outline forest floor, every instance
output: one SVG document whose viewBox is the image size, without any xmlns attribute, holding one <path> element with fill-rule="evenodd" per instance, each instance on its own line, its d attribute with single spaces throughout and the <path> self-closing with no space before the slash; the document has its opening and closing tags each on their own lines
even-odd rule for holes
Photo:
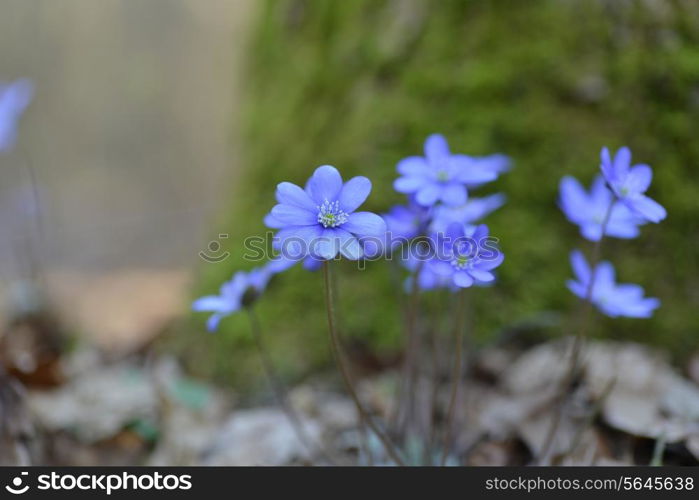
<svg viewBox="0 0 699 500">
<path fill-rule="evenodd" d="M 230 390 L 187 376 L 173 357 L 158 351 L 150 342 L 123 354 L 83 345 L 61 355 L 39 335 L 33 335 L 34 359 L 26 359 L 23 341 L 38 323 L 17 324 L 0 346 L 1 357 L 13 375 L 2 374 L 0 426 L 0 463 L 87 465 L 149 464 L 154 465 L 264 465 L 391 464 L 376 436 L 360 429 L 352 402 L 339 387 L 335 375 L 319 374 L 289 391 L 289 400 L 304 430 L 304 441 L 300 440 L 287 416 L 271 397 L 252 403 Z M 484 350 L 471 360 L 462 383 L 454 420 L 448 465 L 522 465 L 545 463 L 572 465 L 675 464 L 699 464 L 699 359 L 681 374 L 658 352 L 635 343 L 593 342 L 587 346 L 583 372 L 563 399 L 559 386 L 568 368 L 566 341 L 558 340 L 523 349 L 505 346 Z M 416 376 L 413 419 L 395 439 L 400 439 L 404 460 L 411 465 L 439 463 L 445 415 L 432 409 L 447 406 L 450 387 L 449 374 L 428 372 Z M 400 375 L 392 369 L 359 379 L 359 394 L 378 422 L 395 422 Z M 554 420 L 559 418 L 554 440 L 547 444 Z"/>
</svg>

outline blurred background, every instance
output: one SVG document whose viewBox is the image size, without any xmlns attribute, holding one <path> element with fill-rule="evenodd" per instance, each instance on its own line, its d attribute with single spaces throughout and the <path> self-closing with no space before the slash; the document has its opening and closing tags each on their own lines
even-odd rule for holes
<svg viewBox="0 0 699 500">
<path fill-rule="evenodd" d="M 652 345 L 690 377 L 699 331 L 699 140 L 699 4 L 690 0 L 443 1 L 401 0 L 334 2 L 307 0 L 153 0 L 146 2 L 123 0 L 0 0 L 0 81 L 29 77 L 35 84 L 35 97 L 21 121 L 17 148 L 0 158 L 0 266 L 6 339 L 27 337 L 15 320 L 27 312 L 50 311 L 50 325 L 31 323 L 33 330 L 60 330 L 61 353 L 100 352 L 86 356 L 97 370 L 119 357 L 144 356 L 166 380 L 179 380 L 173 391 L 190 406 L 205 405 L 213 383 L 227 388 L 248 405 L 270 400 L 244 317 L 227 317 L 216 336 L 205 335 L 205 316 L 189 313 L 189 302 L 197 296 L 215 293 L 234 271 L 254 266 L 243 260 L 243 238 L 266 232 L 261 219 L 272 206 L 275 183 L 287 180 L 301 185 L 317 165 L 332 163 L 346 176 L 367 175 L 375 185 L 366 208 L 380 213 L 403 200 L 391 187 L 398 159 L 419 153 L 428 134 L 444 133 L 454 151 L 477 155 L 504 153 L 513 159 L 514 169 L 487 189 L 507 194 L 508 203 L 487 219 L 507 257 L 496 286 L 472 294 L 470 321 L 475 345 L 485 348 L 515 336 L 524 347 L 568 335 L 575 299 L 563 286 L 570 273 L 567 255 L 572 248 L 589 248 L 557 208 L 558 183 L 563 175 L 573 175 L 588 185 L 597 173 L 600 147 L 629 145 L 637 162 L 653 165 L 655 175 L 650 195 L 669 210 L 663 224 L 643 226 L 641 239 L 605 243 L 604 256 L 616 264 L 620 281 L 638 283 L 663 302 L 652 320 L 611 320 L 595 316 L 594 338 Z M 329 362 L 320 275 L 295 268 L 277 279 L 258 305 L 273 359 L 287 382 L 298 384 L 328 372 Z M 353 362 L 368 374 L 394 367 L 402 352 L 401 291 L 389 267 L 377 261 L 359 273 L 349 264 L 340 271 L 340 316 Z M 142 436 L 167 435 L 148 419 L 128 417 L 128 425 Z M 435 311 L 449 296 L 436 294 L 425 301 Z M 229 256 L 214 263 L 201 259 L 200 253 Z M 22 340 L 8 342 L 23 353 L 29 349 Z M 163 463 L 178 462 L 168 454 Z"/>
<path fill-rule="evenodd" d="M 36 95 L 22 122 L 19 143 L 11 155 L 2 156 L 3 184 L 0 193 L 0 267 L 6 284 L 27 277 L 28 266 L 40 266 L 54 299 L 82 332 L 108 343 L 128 342 L 135 329 L 151 329 L 165 317 L 186 309 L 187 285 L 216 214 L 220 213 L 240 161 L 235 136 L 240 98 L 238 91 L 241 59 L 250 16 L 249 2 L 215 0 L 204 2 L 158 0 L 151 2 L 69 0 L 65 2 L 3 0 L 0 21 L 0 79 L 32 78 Z M 35 207 L 33 179 L 36 184 L 39 206 Z"/>
</svg>

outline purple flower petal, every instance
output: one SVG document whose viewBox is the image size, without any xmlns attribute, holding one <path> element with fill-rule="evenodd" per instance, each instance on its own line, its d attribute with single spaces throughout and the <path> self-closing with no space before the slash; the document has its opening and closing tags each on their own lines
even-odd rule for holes
<svg viewBox="0 0 699 500">
<path fill-rule="evenodd" d="M 209 317 L 207 321 L 207 329 L 211 332 L 213 332 L 217 330 L 220 321 L 224 315 L 217 313 Z"/>
<path fill-rule="evenodd" d="M 205 296 L 195 300 L 192 304 L 192 310 L 197 312 L 216 311 L 220 310 L 226 307 L 226 301 L 222 297 L 218 296 Z"/>
<path fill-rule="evenodd" d="M 613 164 L 616 177 L 618 179 L 624 178 L 627 174 L 631 163 L 631 158 L 632 158 L 630 149 L 625 146 L 619 149 L 615 155 Z"/>
<path fill-rule="evenodd" d="M 491 258 L 482 258 L 475 264 L 473 268 L 482 270 L 489 271 L 496 268 L 500 266 L 504 260 L 504 254 L 501 252 L 499 252 Z"/>
<path fill-rule="evenodd" d="M 609 182 L 613 182 L 616 178 L 615 172 L 609 149 L 607 147 L 603 147 L 600 153 L 600 168 L 605 179 Z"/>
<path fill-rule="evenodd" d="M 635 222 L 627 218 L 616 217 L 615 214 L 619 211 L 615 211 L 610 218 L 605 235 L 623 239 L 629 239 L 637 237 L 640 233 L 640 231 L 637 224 L 641 224 L 646 221 Z M 619 204 L 618 207 L 623 207 L 624 211 L 628 210 L 625 205 Z"/>
<path fill-rule="evenodd" d="M 583 300 L 585 298 L 587 290 L 585 285 L 581 284 L 582 283 L 572 280 L 567 280 L 566 285 L 571 292 Z"/>
<path fill-rule="evenodd" d="M 639 195 L 633 199 L 625 200 L 627 205 L 630 209 L 651 222 L 657 223 L 666 218 L 667 213 L 664 207 L 650 198 L 644 195 Z"/>
<path fill-rule="evenodd" d="M 363 253 L 362 249 L 357 238 L 349 232 L 336 227 L 335 232 L 339 242 L 339 249 L 341 254 L 345 257 L 351 260 L 357 260 L 362 257 Z"/>
<path fill-rule="evenodd" d="M 428 263 L 429 268 L 435 273 L 441 276 L 450 276 L 453 274 L 454 270 L 453 266 L 448 262 L 441 260 L 429 260 Z"/>
<path fill-rule="evenodd" d="M 464 225 L 457 222 L 453 222 L 447 226 L 444 236 L 447 244 L 452 245 L 459 239 L 463 238 L 465 235 Z"/>
<path fill-rule="evenodd" d="M 463 271 L 459 271 L 454 274 L 453 279 L 454 283 L 458 286 L 462 288 L 466 288 L 472 286 L 474 281 L 472 277 L 467 273 Z"/>
<path fill-rule="evenodd" d="M 576 222 L 580 221 L 584 213 L 588 211 L 587 208 L 589 206 L 587 194 L 578 180 L 569 176 L 564 176 L 560 182 L 560 202 L 561 208 L 565 214 L 572 222 Z"/>
<path fill-rule="evenodd" d="M 366 236 L 383 237 L 386 232 L 386 222 L 379 216 L 370 212 L 356 212 L 348 215 L 348 221 L 342 225 L 342 229 L 358 236 Z"/>
<path fill-rule="evenodd" d="M 329 228 L 322 231 L 322 233 L 320 237 L 314 239 L 310 248 L 310 254 L 312 257 L 324 260 L 331 260 L 339 253 L 340 247 L 340 242 L 338 235 L 339 230 L 333 228 Z"/>
<path fill-rule="evenodd" d="M 302 188 L 289 182 L 283 182 L 278 184 L 275 195 L 279 204 L 292 205 L 312 212 L 317 210 L 317 205 Z"/>
<path fill-rule="evenodd" d="M 630 170 L 624 183 L 625 187 L 631 192 L 644 193 L 650 186 L 652 179 L 652 169 L 647 165 L 637 165 Z"/>
<path fill-rule="evenodd" d="M 270 213 L 268 213 L 264 218 L 264 225 L 272 229 L 278 229 L 282 228 L 286 226 L 287 225 L 278 220 Z"/>
<path fill-rule="evenodd" d="M 583 237 L 590 241 L 594 241 L 595 242 L 600 240 L 602 236 L 602 228 L 601 224 L 597 223 L 584 223 L 580 225 L 580 231 Z M 607 234 L 612 236 L 608 227 Z"/>
<path fill-rule="evenodd" d="M 308 256 L 314 241 L 322 235 L 322 227 L 316 224 L 311 226 L 300 226 L 290 227 L 279 231 L 275 237 L 278 242 L 275 246 L 285 258 L 293 260 L 299 260 Z"/>
<path fill-rule="evenodd" d="M 472 233 L 471 238 L 476 241 L 480 248 L 482 247 L 489 235 L 489 230 L 488 226 L 484 224 L 479 224 L 481 225 L 476 226 Z"/>
<path fill-rule="evenodd" d="M 314 225 L 318 223 L 318 214 L 299 207 L 291 205 L 282 205 L 280 204 L 273 207 L 271 214 L 274 218 L 281 223 L 289 225 L 299 226 Z"/>
<path fill-rule="evenodd" d="M 363 176 L 359 176 L 351 179 L 342 187 L 339 196 L 339 203 L 342 210 L 348 213 L 354 212 L 358 207 L 362 205 L 367 198 L 372 189 L 372 185 L 369 179 Z"/>
<path fill-rule="evenodd" d="M 611 192 L 607 186 L 607 184 L 603 175 L 598 174 L 593 181 L 590 192 L 590 197 L 595 205 L 608 207 L 610 202 L 611 202 L 612 196 Z M 584 190 L 582 195 L 585 195 Z"/>
<path fill-rule="evenodd" d="M 464 185 L 458 184 L 451 184 L 444 187 L 441 194 L 441 199 L 445 204 L 453 206 L 463 205 L 467 200 L 468 193 Z"/>
<path fill-rule="evenodd" d="M 468 184 L 480 184 L 493 181 L 497 178 L 498 172 L 491 168 L 486 164 L 466 155 L 453 155 L 450 159 L 450 164 L 456 167 L 456 171 L 455 180 Z"/>
<path fill-rule="evenodd" d="M 321 268 L 322 264 L 322 261 L 309 256 L 303 262 L 303 268 L 310 271 L 316 271 Z"/>
<path fill-rule="evenodd" d="M 424 185 L 425 181 L 423 178 L 415 177 L 409 177 L 400 177 L 395 180 L 393 184 L 394 189 L 398 192 L 406 194 L 413 193 L 417 191 Z"/>
<path fill-rule="evenodd" d="M 599 289 L 606 289 L 614 286 L 615 278 L 615 272 L 613 267 L 610 263 L 605 261 L 597 265 L 595 272 L 595 292 Z"/>
<path fill-rule="evenodd" d="M 438 185 L 434 184 L 427 184 L 420 188 L 416 195 L 415 199 L 420 205 L 425 206 L 432 206 L 439 198 L 441 194 L 441 189 Z"/>
<path fill-rule="evenodd" d="M 475 279 L 481 282 L 490 282 L 494 281 L 495 277 L 491 272 L 474 268 L 474 269 L 469 270 L 469 274 Z"/>
<path fill-rule="evenodd" d="M 399 173 L 405 176 L 414 177 L 425 177 L 429 174 L 430 168 L 428 164 L 423 157 L 415 156 L 410 156 L 399 161 L 396 168 Z"/>
<path fill-rule="evenodd" d="M 328 165 L 324 165 L 317 168 L 307 184 L 307 189 L 311 197 L 316 205 L 320 205 L 326 200 L 331 202 L 336 200 L 342 187 L 342 177 L 335 167 Z"/>
<path fill-rule="evenodd" d="M 450 151 L 446 139 L 440 134 L 431 134 L 426 140 L 424 146 L 425 156 L 430 164 L 439 163 L 449 157 Z"/>
</svg>

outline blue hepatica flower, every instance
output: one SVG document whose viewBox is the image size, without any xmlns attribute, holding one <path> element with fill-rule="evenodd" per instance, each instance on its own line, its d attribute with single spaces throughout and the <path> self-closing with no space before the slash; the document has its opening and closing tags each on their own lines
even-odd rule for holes
<svg viewBox="0 0 699 500">
<path fill-rule="evenodd" d="M 247 304 L 247 300 L 253 300 L 263 292 L 274 271 L 274 266 L 268 265 L 254 269 L 249 272 L 240 271 L 235 273 L 232 278 L 221 286 L 219 295 L 204 296 L 194 301 L 192 305 L 193 310 L 199 312 L 210 312 L 214 313 L 207 321 L 207 327 L 209 331 L 215 331 L 222 318 L 238 311 Z"/>
<path fill-rule="evenodd" d="M 478 168 L 486 170 L 493 173 L 497 176 L 507 172 L 511 169 L 511 161 L 509 157 L 503 154 L 498 153 L 480 157 L 470 157 L 471 159 Z M 467 185 L 468 189 L 478 187 L 489 181 L 482 182 L 468 182 Z"/>
<path fill-rule="evenodd" d="M 506 197 L 500 193 L 481 198 L 471 198 L 463 205 L 454 207 L 443 205 L 435 207 L 433 219 L 429 229 L 433 232 L 438 233 L 444 232 L 449 225 L 453 223 L 458 223 L 471 225 L 477 222 L 492 212 L 504 205 Z"/>
<path fill-rule="evenodd" d="M 659 307 L 660 301 L 656 298 L 645 298 L 643 288 L 635 284 L 615 284 L 615 272 L 611 263 L 604 261 L 597 265 L 594 271 L 595 275 L 590 301 L 607 316 L 616 317 L 648 318 L 652 316 L 653 311 Z M 576 280 L 569 280 L 566 285 L 575 295 L 584 300 L 586 299 L 592 277 L 591 269 L 581 252 L 573 251 L 570 258 Z"/>
<path fill-rule="evenodd" d="M 13 148 L 16 143 L 18 122 L 24 111 L 31 101 L 33 93 L 33 85 L 31 81 L 27 79 L 20 79 L 13 82 L 7 83 L 0 82 L 0 153 L 8 152 Z"/>
<path fill-rule="evenodd" d="M 407 243 L 414 238 L 424 233 L 430 220 L 431 209 L 422 206 L 416 203 L 413 197 L 409 197 L 407 205 L 396 205 L 391 208 L 388 213 L 382 215 L 385 222 L 387 230 L 383 239 L 368 239 L 362 243 L 366 258 L 374 258 L 381 255 L 386 255 L 399 246 Z"/>
<path fill-rule="evenodd" d="M 410 252 L 405 260 L 402 261 L 403 266 L 413 274 L 404 281 L 404 289 L 406 293 L 411 293 L 416 271 L 417 273 L 417 285 L 420 290 L 427 291 L 444 288 L 454 291 L 460 289 L 455 285 L 451 276 L 439 274 L 434 271 L 431 266 L 425 265 L 424 261 L 416 257 L 413 252 Z M 424 264 L 420 265 L 421 261 Z"/>
<path fill-rule="evenodd" d="M 423 233 L 429 221 L 431 210 L 416 203 L 412 197 L 411 197 L 407 205 L 396 205 L 391 208 L 388 213 L 383 215 L 388 230 L 393 238 L 409 240 Z"/>
<path fill-rule="evenodd" d="M 601 152 L 601 163 L 600 167 L 605 179 L 617 197 L 634 213 L 652 222 L 658 223 L 666 217 L 666 210 L 661 205 L 644 194 L 649 187 L 652 179 L 652 169 L 647 165 L 639 165 L 631 166 L 631 151 L 627 146 L 619 149 L 612 160 L 609 150 L 605 147 Z"/>
<path fill-rule="evenodd" d="M 394 181 L 394 188 L 399 192 L 407 194 L 415 194 L 415 199 L 420 205 L 431 206 L 440 201 L 451 206 L 462 205 L 467 201 L 468 196 L 467 185 L 478 185 L 495 180 L 503 167 L 501 161 L 488 161 L 461 154 L 451 154 L 446 140 L 442 135 L 432 134 L 426 140 L 424 146 L 425 157 L 411 156 L 400 161 L 397 166 L 397 170 L 401 176 Z"/>
<path fill-rule="evenodd" d="M 339 172 L 332 166 L 326 165 L 317 168 L 304 189 L 290 182 L 282 182 L 277 186 L 276 197 L 278 203 L 264 220 L 270 228 L 278 229 L 275 246 L 282 251 L 282 259 L 296 261 L 309 257 L 318 260 L 329 260 L 335 258 L 339 253 L 348 259 L 356 260 L 362 257 L 363 251 L 359 239 L 364 238 L 381 239 L 385 237 L 386 225 L 382 217 L 370 212 L 356 212 L 357 208 L 365 201 L 371 190 L 371 182 L 365 177 L 357 176 L 344 183 Z"/>
<path fill-rule="evenodd" d="M 455 285 L 461 288 L 471 287 L 474 283 L 490 283 L 496 278 L 491 271 L 499 266 L 504 261 L 504 255 L 494 246 L 493 242 L 489 237 L 489 231 L 487 226 L 483 224 L 469 228 L 457 223 L 453 223 L 447 228 L 446 232 L 437 234 L 433 239 L 436 248 L 434 257 L 426 263 L 438 275 L 450 277 Z"/>
<path fill-rule="evenodd" d="M 561 209 L 569 220 L 580 227 L 581 234 L 587 239 L 593 241 L 599 241 L 602 236 L 602 227 L 611 204 L 614 203 L 605 230 L 605 235 L 620 238 L 635 238 L 640 232 L 638 226 L 645 223 L 645 219 L 632 212 L 625 204 L 615 201 L 613 193 L 606 187 L 604 177 L 600 175 L 595 179 L 589 192 L 573 177 L 565 176 L 560 183 L 560 195 L 559 202 Z"/>
</svg>

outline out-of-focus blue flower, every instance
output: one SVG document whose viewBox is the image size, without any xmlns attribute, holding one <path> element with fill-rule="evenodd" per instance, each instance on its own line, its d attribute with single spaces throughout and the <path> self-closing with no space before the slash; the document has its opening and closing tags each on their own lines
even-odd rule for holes
<svg viewBox="0 0 699 500">
<path fill-rule="evenodd" d="M 502 165 L 500 161 L 488 161 L 461 154 L 451 154 L 446 140 L 442 135 L 434 134 L 428 137 L 424 145 L 425 157 L 413 156 L 405 158 L 398 163 L 397 170 L 401 176 L 393 182 L 396 191 L 407 194 L 415 194 L 415 199 L 420 205 L 431 206 L 440 201 L 448 205 L 456 206 L 464 204 L 468 199 L 467 185 L 477 185 L 495 180 Z"/>
<path fill-rule="evenodd" d="M 602 226 L 612 203 L 614 204 L 606 226 L 605 235 L 625 239 L 637 237 L 640 232 L 638 226 L 646 223 L 645 219 L 632 212 L 625 204 L 615 201 L 614 194 L 606 187 L 604 177 L 599 174 L 593 182 L 589 194 L 575 178 L 567 176 L 561 180 L 559 204 L 561 209 L 569 220 L 580 227 L 581 234 L 587 239 L 593 241 L 599 241 L 602 236 Z"/>
<path fill-rule="evenodd" d="M 594 270 L 595 276 L 590 301 L 601 311 L 608 316 L 615 317 L 649 318 L 660 305 L 660 301 L 656 298 L 645 298 L 643 288 L 635 284 L 615 284 L 615 272 L 611 263 L 605 261 L 598 264 Z M 575 295 L 584 300 L 586 299 L 592 277 L 591 269 L 581 252 L 573 251 L 570 257 L 576 280 L 568 280 L 567 286 Z"/>
<path fill-rule="evenodd" d="M 600 167 L 605 179 L 617 197 L 633 212 L 649 221 L 657 223 L 664 219 L 667 214 L 665 208 L 644 194 L 649 187 L 652 179 L 652 169 L 647 165 L 640 165 L 631 166 L 631 151 L 627 146 L 619 149 L 612 160 L 608 148 L 604 147 L 601 152 L 601 163 Z"/>
<path fill-rule="evenodd" d="M 0 82 L 0 153 L 8 152 L 14 147 L 17 137 L 17 129 L 19 120 L 24 111 L 31 101 L 33 94 L 33 85 L 31 81 L 27 79 L 20 79 L 13 82 L 7 83 Z"/>
<path fill-rule="evenodd" d="M 470 157 L 478 167 L 494 173 L 498 176 L 503 173 L 508 172 L 511 168 L 511 160 L 508 156 L 498 153 L 480 157 L 476 156 L 472 156 Z M 469 189 L 478 187 L 484 184 L 486 182 L 470 182 L 466 184 Z"/>
<path fill-rule="evenodd" d="M 467 228 L 462 224 L 454 223 L 449 225 L 445 233 L 440 233 L 433 237 L 435 248 L 435 256 L 426 263 L 436 274 L 451 278 L 456 286 L 463 288 L 471 287 L 475 282 L 486 283 L 493 281 L 495 277 L 491 271 L 499 266 L 504 261 L 504 256 L 489 238 L 489 231 L 487 226 L 483 224 L 475 227 Z"/>
<path fill-rule="evenodd" d="M 426 291 L 445 288 L 454 291 L 460 289 L 454 283 L 451 276 L 446 276 L 436 273 L 424 260 L 418 259 L 411 251 L 408 256 L 402 263 L 405 268 L 409 270 L 412 274 L 405 280 L 404 287 L 406 293 L 410 293 L 412 290 L 415 273 L 417 273 L 417 285 L 419 290 Z"/>
<path fill-rule="evenodd" d="M 448 226 L 453 223 L 458 223 L 470 225 L 474 224 L 492 212 L 504 205 L 506 198 L 503 194 L 498 193 L 482 198 L 471 198 L 463 205 L 454 207 L 443 205 L 435 207 L 432 223 L 429 228 L 430 232 L 440 233 L 445 231 Z"/>
<path fill-rule="evenodd" d="M 222 285 L 218 295 L 205 296 L 193 301 L 192 310 L 199 312 L 214 312 L 207 321 L 207 327 L 209 331 L 215 331 L 221 319 L 226 316 L 236 312 L 242 308 L 247 300 L 253 300 L 263 292 L 275 270 L 270 264 L 254 269 L 248 272 L 240 271 L 235 273 L 231 279 Z"/>
<path fill-rule="evenodd" d="M 335 258 L 338 253 L 351 260 L 356 260 L 362 257 L 363 253 L 359 239 L 364 237 L 383 238 L 386 232 L 386 224 L 382 218 L 372 212 L 356 212 L 357 208 L 365 201 L 371 190 L 371 182 L 365 177 L 357 176 L 344 183 L 340 174 L 334 167 L 327 165 L 317 168 L 304 189 L 290 182 L 282 182 L 277 186 L 276 195 L 277 203 L 265 219 L 265 223 L 270 227 L 279 230 L 276 236 L 279 248 L 284 256 L 293 260 L 300 260 L 310 256 L 318 260 L 327 260 Z"/>
<path fill-rule="evenodd" d="M 371 259 L 390 254 L 396 247 L 406 244 L 415 237 L 425 234 L 430 218 L 431 209 L 415 203 L 413 197 L 409 197 L 408 203 L 404 205 L 394 205 L 387 214 L 381 214 L 386 224 L 386 232 L 383 238 L 363 238 L 361 242 L 365 257 Z"/>
<path fill-rule="evenodd" d="M 429 222 L 431 210 L 416 203 L 411 196 L 407 205 L 394 205 L 383 217 L 387 226 L 387 231 L 392 235 L 394 239 L 400 239 L 409 240 L 423 233 L 427 228 L 427 223 Z"/>
</svg>

